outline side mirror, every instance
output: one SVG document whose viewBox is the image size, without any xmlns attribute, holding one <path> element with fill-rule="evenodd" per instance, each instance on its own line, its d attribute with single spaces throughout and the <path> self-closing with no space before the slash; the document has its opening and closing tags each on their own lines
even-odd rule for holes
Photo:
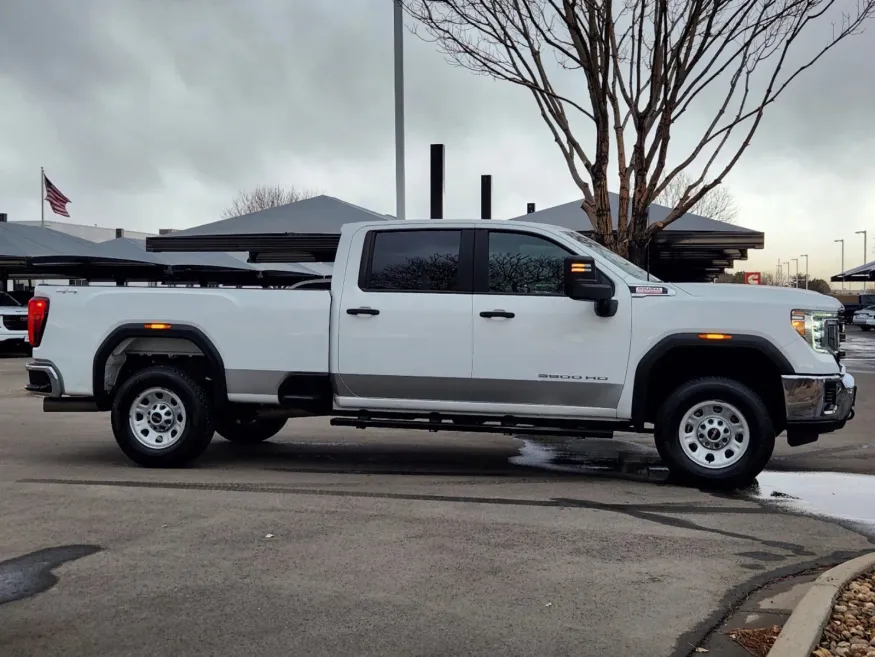
<svg viewBox="0 0 875 657">
<path fill-rule="evenodd" d="M 572 299 L 595 302 L 595 311 L 598 316 L 605 317 L 611 317 L 615 315 L 619 305 L 613 298 L 613 289 L 611 285 L 600 282 L 598 276 L 597 269 L 593 258 L 585 256 L 569 256 L 565 258 L 564 269 L 564 294 Z"/>
<path fill-rule="evenodd" d="M 600 282 L 597 273 L 595 262 L 591 257 L 581 256 L 569 256 L 565 258 L 564 275 L 564 294 L 573 299 L 587 301 L 597 301 L 610 300 L 613 296 L 612 286 Z"/>
</svg>

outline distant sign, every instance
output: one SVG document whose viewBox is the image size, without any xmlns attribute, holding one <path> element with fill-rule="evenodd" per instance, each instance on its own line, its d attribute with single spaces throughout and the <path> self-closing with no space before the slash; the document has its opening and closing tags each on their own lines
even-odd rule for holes
<svg viewBox="0 0 875 657">
<path fill-rule="evenodd" d="M 756 285 L 761 285 L 761 272 L 745 272 L 744 276 L 744 280 L 745 284 Z"/>
</svg>

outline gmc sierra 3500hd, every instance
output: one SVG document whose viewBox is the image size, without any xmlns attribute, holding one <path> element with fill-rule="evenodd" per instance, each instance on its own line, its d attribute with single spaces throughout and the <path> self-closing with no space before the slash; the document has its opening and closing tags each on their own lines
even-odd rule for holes
<svg viewBox="0 0 875 657">
<path fill-rule="evenodd" d="M 611 435 L 616 431 L 652 431 L 661 457 L 678 479 L 695 485 L 730 487 L 749 484 L 769 462 L 777 435 L 786 430 L 789 445 L 802 445 L 843 427 L 852 417 L 857 387 L 840 362 L 840 304 L 829 296 L 797 289 L 732 285 L 663 283 L 586 237 L 562 228 L 521 221 L 390 221 L 344 225 L 340 236 L 329 290 L 40 286 L 29 306 L 29 338 L 34 348 L 27 389 L 44 397 L 45 411 L 110 411 L 113 435 L 128 458 L 145 467 L 172 467 L 190 463 L 202 454 L 216 432 L 232 442 L 253 443 L 273 437 L 291 416 L 328 415 L 339 426 L 587 436 Z"/>
</svg>

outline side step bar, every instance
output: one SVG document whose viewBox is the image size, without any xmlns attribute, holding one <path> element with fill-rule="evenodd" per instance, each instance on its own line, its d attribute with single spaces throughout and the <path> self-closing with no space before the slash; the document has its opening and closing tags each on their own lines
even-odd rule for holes
<svg viewBox="0 0 875 657">
<path fill-rule="evenodd" d="M 464 424 L 455 422 L 443 421 L 388 419 L 368 419 L 345 417 L 334 417 L 330 422 L 332 426 L 354 427 L 362 429 L 369 428 L 410 429 L 425 430 L 433 432 L 441 431 L 470 432 L 535 435 L 544 436 L 560 436 L 602 438 L 612 438 L 614 432 L 610 430 L 579 428 L 560 428 L 538 427 L 523 425 L 493 424 Z"/>
<path fill-rule="evenodd" d="M 43 412 L 99 412 L 98 404 L 93 397 L 64 397 L 60 398 L 44 398 L 43 403 Z"/>
</svg>

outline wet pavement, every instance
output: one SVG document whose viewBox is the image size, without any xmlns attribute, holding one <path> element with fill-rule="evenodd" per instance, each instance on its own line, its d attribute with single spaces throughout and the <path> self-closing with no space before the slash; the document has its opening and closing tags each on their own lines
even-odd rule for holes
<svg viewBox="0 0 875 657">
<path fill-rule="evenodd" d="M 621 434 L 613 440 L 517 440 L 502 436 L 335 429 L 320 420 L 293 421 L 274 442 L 244 450 L 216 439 L 197 469 L 155 472 L 132 467 L 117 450 L 104 415 L 41 414 L 37 401 L 21 394 L 24 376 L 16 361 L 0 359 L 0 593 L 20 598 L 0 605 L 0 655 L 90 654 L 143 656 L 239 654 L 286 655 L 291 644 L 300 655 L 525 654 L 688 655 L 748 594 L 779 577 L 828 566 L 874 548 L 865 499 L 873 499 L 868 477 L 818 476 L 817 468 L 875 475 L 875 396 L 861 394 L 858 420 L 814 445 L 790 449 L 783 441 L 757 488 L 727 496 L 671 486 L 648 436 Z M 63 562 L 56 546 L 97 550 Z M 875 389 L 875 375 L 858 374 L 861 390 Z M 849 347 L 866 356 L 861 340 L 851 337 Z M 768 613 L 786 613 L 787 600 Z M 767 603 L 749 612 L 767 613 Z"/>
</svg>

